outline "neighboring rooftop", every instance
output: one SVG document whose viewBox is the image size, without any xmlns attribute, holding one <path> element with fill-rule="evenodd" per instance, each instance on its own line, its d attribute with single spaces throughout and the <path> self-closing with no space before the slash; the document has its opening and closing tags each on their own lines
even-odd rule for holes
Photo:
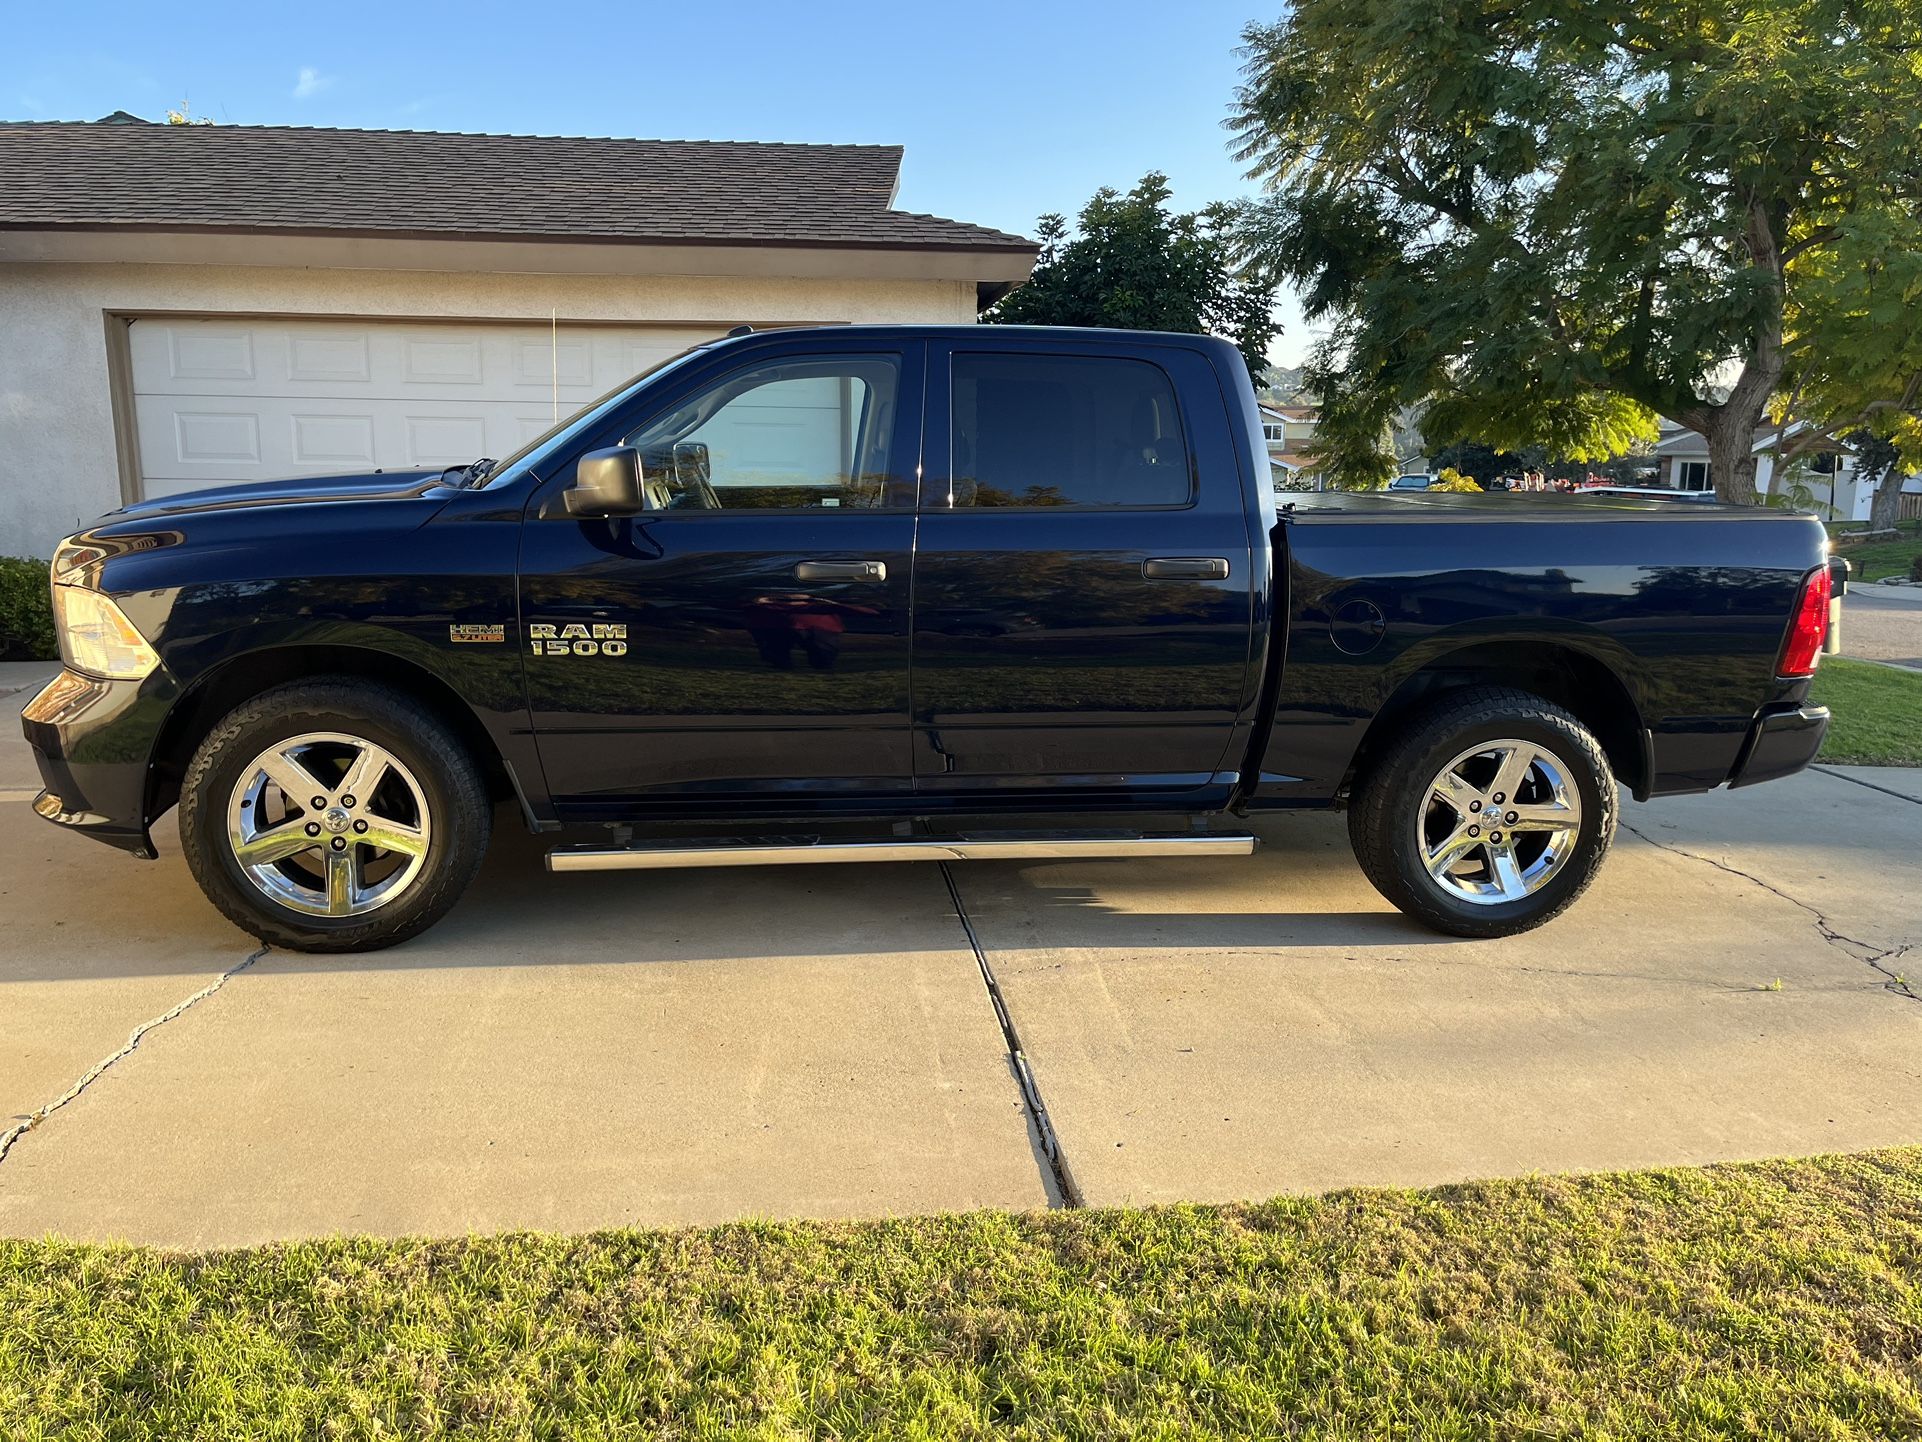
<svg viewBox="0 0 1922 1442">
<path fill-rule="evenodd" d="M 101 122 L 0 123 L 0 230 L 140 230 L 385 235 L 441 238 L 836 247 L 1036 253 L 1034 242 L 1000 230 L 892 209 L 903 151 L 898 146 L 642 140 L 248 126 L 146 124 L 119 111 Z"/>
<path fill-rule="evenodd" d="M 1664 419 L 1661 436 L 1654 453 L 1661 456 L 1708 454 L 1708 442 L 1702 434 Z M 1783 440 L 1795 437 L 1808 428 L 1809 421 L 1797 419 L 1783 425 L 1773 422 L 1766 422 L 1754 430 L 1752 450 L 1758 454 L 1771 450 Z M 1852 448 L 1843 440 L 1824 442 L 1822 449 L 1851 454 Z"/>
</svg>

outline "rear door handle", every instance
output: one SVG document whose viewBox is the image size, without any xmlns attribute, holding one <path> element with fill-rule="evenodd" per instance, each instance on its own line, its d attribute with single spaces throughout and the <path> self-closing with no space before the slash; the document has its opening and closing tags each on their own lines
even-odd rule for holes
<svg viewBox="0 0 1922 1442">
<path fill-rule="evenodd" d="M 793 569 L 797 580 L 806 582 L 825 581 L 885 581 L 887 577 L 886 563 L 878 560 L 862 560 L 839 562 L 801 561 Z"/>
<path fill-rule="evenodd" d="M 1141 568 L 1142 574 L 1146 579 L 1189 579 L 1226 580 L 1230 573 L 1229 561 L 1224 558 L 1200 557 L 1162 557 L 1143 560 Z"/>
</svg>

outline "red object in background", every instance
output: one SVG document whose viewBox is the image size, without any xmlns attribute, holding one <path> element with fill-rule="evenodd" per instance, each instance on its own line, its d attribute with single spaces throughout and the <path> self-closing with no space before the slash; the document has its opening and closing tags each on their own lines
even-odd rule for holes
<svg viewBox="0 0 1922 1442">
<path fill-rule="evenodd" d="M 1786 678 L 1809 676 L 1815 671 L 1827 631 L 1832 593 L 1832 582 L 1829 567 L 1825 565 L 1810 572 L 1804 581 L 1798 602 L 1785 639 L 1777 675 Z"/>
</svg>

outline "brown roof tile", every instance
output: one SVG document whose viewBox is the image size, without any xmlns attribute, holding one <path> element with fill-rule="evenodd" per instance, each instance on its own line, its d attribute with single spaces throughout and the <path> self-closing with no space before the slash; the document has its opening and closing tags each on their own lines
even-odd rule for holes
<svg viewBox="0 0 1922 1442">
<path fill-rule="evenodd" d="M 0 227 L 341 231 L 469 237 L 1035 251 L 1034 243 L 1003 231 L 889 208 L 903 151 L 897 146 L 641 140 L 237 126 L 107 125 L 63 122 L 0 124 Z"/>
</svg>

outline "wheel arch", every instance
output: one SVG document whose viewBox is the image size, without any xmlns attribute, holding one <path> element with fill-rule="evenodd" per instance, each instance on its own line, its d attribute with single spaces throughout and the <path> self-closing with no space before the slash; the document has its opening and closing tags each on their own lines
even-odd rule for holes
<svg viewBox="0 0 1922 1442">
<path fill-rule="evenodd" d="M 499 745 L 458 692 L 427 668 L 389 652 L 353 645 L 291 644 L 251 651 L 228 658 L 199 677 L 170 710 L 155 740 L 147 773 L 145 814 L 149 824 L 178 802 L 181 781 L 196 749 L 218 721 L 235 707 L 268 690 L 290 682 L 332 677 L 380 681 L 415 698 L 448 723 L 479 766 L 494 800 L 519 794 Z"/>
<path fill-rule="evenodd" d="M 1629 684 L 1615 666 L 1589 649 L 1564 638 L 1467 640 L 1425 659 L 1399 681 L 1372 720 L 1351 763 L 1344 790 L 1381 754 L 1404 718 L 1452 690 L 1475 685 L 1503 685 L 1529 691 L 1569 712 L 1595 735 L 1615 773 L 1637 799 L 1644 799 L 1652 777 L 1649 736 L 1641 709 Z"/>
</svg>

